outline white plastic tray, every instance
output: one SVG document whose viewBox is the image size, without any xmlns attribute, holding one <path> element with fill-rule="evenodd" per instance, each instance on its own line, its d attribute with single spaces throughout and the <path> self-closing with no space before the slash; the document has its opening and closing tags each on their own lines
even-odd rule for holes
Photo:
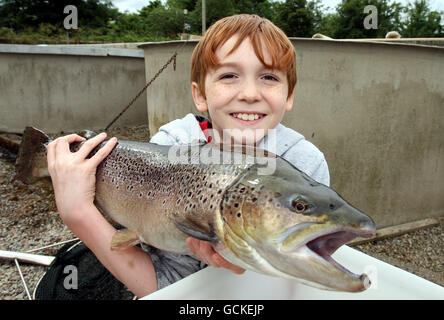
<svg viewBox="0 0 444 320">
<path fill-rule="evenodd" d="M 144 300 L 170 299 L 175 300 L 186 300 L 190 299 L 203 300 L 254 300 L 295 299 L 299 300 L 314 299 L 328 300 L 333 299 L 347 300 L 362 299 L 369 300 L 376 299 L 380 300 L 393 299 L 427 299 L 440 300 L 444 299 L 444 288 L 436 284 L 367 255 L 347 246 L 342 246 L 332 257 L 354 273 L 365 273 L 369 276 L 372 283 L 371 287 L 365 291 L 358 293 L 349 293 L 321 290 L 304 285 L 292 280 L 277 278 L 247 271 L 242 275 L 236 275 L 229 270 L 209 267 L 198 272 L 167 287 L 142 298 Z"/>
</svg>

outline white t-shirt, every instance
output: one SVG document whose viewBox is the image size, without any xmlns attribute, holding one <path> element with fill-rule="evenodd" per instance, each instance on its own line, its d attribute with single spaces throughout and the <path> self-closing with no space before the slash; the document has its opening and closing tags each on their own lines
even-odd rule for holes
<svg viewBox="0 0 444 320">
<path fill-rule="evenodd" d="M 328 186 L 330 185 L 330 178 L 328 166 L 323 153 L 314 145 L 305 139 L 303 135 L 279 123 L 275 129 L 275 137 L 267 135 L 259 142 L 258 147 L 274 153 L 280 156 L 286 160 L 318 182 Z M 187 144 L 199 142 L 206 142 L 206 138 L 195 115 L 189 114 L 183 118 L 172 121 L 160 127 L 158 132 L 151 138 L 150 142 L 162 145 Z M 272 138 L 277 143 L 271 143 Z"/>
<path fill-rule="evenodd" d="M 330 178 L 327 163 L 323 154 L 318 148 L 304 138 L 304 136 L 297 132 L 280 124 L 275 129 L 275 136 L 267 135 L 259 142 L 258 147 L 274 153 L 282 157 L 286 160 L 318 182 L 323 184 L 329 186 L 330 182 Z M 142 249 L 149 254 L 153 263 L 157 278 L 158 290 L 208 266 L 193 256 L 179 254 L 165 251 L 143 244 L 141 244 Z M 184 118 L 175 120 L 160 127 L 158 132 L 150 139 L 150 142 L 162 145 L 188 144 L 195 143 L 203 143 L 207 142 L 206 137 L 200 126 L 196 116 L 192 114 L 188 114 Z"/>
</svg>

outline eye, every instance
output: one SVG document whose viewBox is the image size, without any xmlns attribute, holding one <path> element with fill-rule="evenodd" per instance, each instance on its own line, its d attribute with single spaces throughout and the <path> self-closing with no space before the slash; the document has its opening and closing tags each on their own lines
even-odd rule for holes
<svg viewBox="0 0 444 320">
<path fill-rule="evenodd" d="M 233 74 L 225 74 L 220 77 L 221 81 L 223 79 L 232 79 L 236 76 Z"/>
<path fill-rule="evenodd" d="M 306 211 L 308 207 L 306 203 L 302 201 L 298 200 L 300 201 L 295 201 L 293 202 L 293 206 L 296 212 L 298 213 L 302 213 Z"/>
<path fill-rule="evenodd" d="M 264 75 L 264 77 L 262 77 L 266 80 L 273 81 L 278 81 L 278 79 L 272 75 Z"/>
</svg>

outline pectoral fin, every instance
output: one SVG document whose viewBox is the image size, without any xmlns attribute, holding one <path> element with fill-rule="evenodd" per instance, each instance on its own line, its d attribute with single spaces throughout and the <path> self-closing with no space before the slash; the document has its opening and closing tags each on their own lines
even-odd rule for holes
<svg viewBox="0 0 444 320">
<path fill-rule="evenodd" d="M 219 237 L 214 233 L 214 229 L 212 225 L 210 223 L 209 228 L 209 230 L 204 230 L 206 229 L 202 226 L 192 221 L 187 220 L 183 220 L 181 221 L 175 221 L 176 226 L 182 231 L 186 234 L 194 238 L 210 242 L 217 242 L 219 241 Z"/>
<path fill-rule="evenodd" d="M 111 242 L 111 250 L 122 250 L 132 246 L 134 246 L 141 242 L 138 235 L 135 231 L 127 229 L 121 229 L 123 230 L 118 230 L 114 235 Z"/>
</svg>

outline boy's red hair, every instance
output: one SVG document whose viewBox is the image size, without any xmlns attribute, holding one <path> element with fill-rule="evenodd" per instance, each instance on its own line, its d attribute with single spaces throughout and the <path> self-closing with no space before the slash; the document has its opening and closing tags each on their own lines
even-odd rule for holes
<svg viewBox="0 0 444 320">
<path fill-rule="evenodd" d="M 288 82 L 288 97 L 293 91 L 297 81 L 296 70 L 296 61 L 295 52 L 292 44 L 283 31 L 266 18 L 262 18 L 256 15 L 244 14 L 240 14 L 223 18 L 210 27 L 193 51 L 191 63 L 191 81 L 197 83 L 202 94 L 205 98 L 205 77 L 209 69 L 216 68 L 219 62 L 214 52 L 235 34 L 239 35 L 238 40 L 228 54 L 234 52 L 245 38 L 249 37 L 257 57 L 268 68 L 286 71 Z M 264 60 L 262 49 L 261 39 L 263 39 L 264 43 L 271 55 L 272 61 L 272 65 L 267 65 Z"/>
</svg>

